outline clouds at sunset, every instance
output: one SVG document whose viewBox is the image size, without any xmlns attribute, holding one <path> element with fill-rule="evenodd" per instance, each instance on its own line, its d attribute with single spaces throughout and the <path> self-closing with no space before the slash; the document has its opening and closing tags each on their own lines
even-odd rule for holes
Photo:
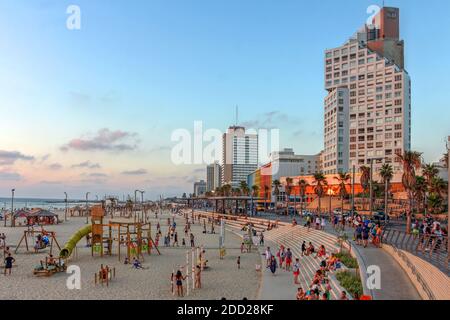
<svg viewBox="0 0 450 320">
<path fill-rule="evenodd" d="M 113 131 L 107 128 L 99 130 L 96 135 L 73 139 L 63 146 L 61 148 L 62 151 L 76 150 L 77 151 L 118 151 L 118 152 L 134 150 L 138 147 L 139 140 L 137 134 L 129 132 L 118 130 Z"/>
</svg>

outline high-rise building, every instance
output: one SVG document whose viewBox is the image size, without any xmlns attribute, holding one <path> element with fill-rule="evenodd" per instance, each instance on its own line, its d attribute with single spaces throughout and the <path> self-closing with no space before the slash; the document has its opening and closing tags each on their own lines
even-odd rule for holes
<svg viewBox="0 0 450 320">
<path fill-rule="evenodd" d="M 221 168 L 218 162 L 215 162 L 207 166 L 207 184 L 206 191 L 209 192 L 213 191 L 217 188 L 221 186 L 221 178 L 220 180 L 221 174 Z"/>
<path fill-rule="evenodd" d="M 395 171 L 401 171 L 401 166 L 395 154 L 411 149 L 411 87 L 410 78 L 404 67 L 404 42 L 400 39 L 399 8 L 384 7 L 373 19 L 372 25 L 366 25 L 362 28 L 342 46 L 325 51 L 325 87 L 328 92 L 324 105 L 324 138 L 323 171 L 328 174 L 347 171 L 354 165 L 358 168 L 373 161 L 375 171 L 384 163 L 391 163 Z"/>
<path fill-rule="evenodd" d="M 206 182 L 204 180 L 200 180 L 200 181 L 194 183 L 194 195 L 196 196 L 200 196 L 205 194 L 206 190 Z"/>
<path fill-rule="evenodd" d="M 229 184 L 234 188 L 239 187 L 241 181 L 247 181 L 247 176 L 252 172 L 258 168 L 258 134 L 254 134 L 246 133 L 245 128 L 238 126 L 231 126 L 226 133 L 223 134 L 222 167 L 221 181 L 222 185 Z"/>
</svg>

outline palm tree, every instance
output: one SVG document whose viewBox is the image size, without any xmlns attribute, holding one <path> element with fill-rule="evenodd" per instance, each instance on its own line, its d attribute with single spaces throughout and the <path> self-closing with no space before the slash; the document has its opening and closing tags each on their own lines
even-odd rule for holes
<svg viewBox="0 0 450 320">
<path fill-rule="evenodd" d="M 365 195 L 369 194 L 370 182 L 370 167 L 365 166 L 361 166 L 360 169 L 361 173 L 360 182 L 362 188 Z M 363 207 L 365 210 L 365 203 L 363 203 Z"/>
<path fill-rule="evenodd" d="M 286 180 L 286 184 L 285 191 L 287 200 L 286 207 L 286 215 L 288 215 L 288 208 L 290 203 L 290 199 L 291 191 L 293 180 L 291 177 L 287 177 Z"/>
<path fill-rule="evenodd" d="M 267 209 L 267 198 L 269 198 L 270 200 L 269 191 L 270 190 L 269 186 L 265 185 L 264 186 L 264 193 L 265 205 L 265 209 Z"/>
<path fill-rule="evenodd" d="M 420 210 L 421 205 L 425 207 L 425 203 L 424 202 L 426 198 L 426 193 L 428 189 L 426 178 L 422 176 L 416 176 L 414 188 L 413 186 L 413 193 L 414 199 L 417 204 L 417 209 Z"/>
<path fill-rule="evenodd" d="M 322 172 L 318 172 L 314 174 L 314 185 L 315 183 L 314 191 L 318 197 L 318 213 L 320 216 L 321 212 L 321 197 L 323 196 L 324 192 L 324 186 L 328 185 L 327 184 L 327 181 L 323 173 Z"/>
<path fill-rule="evenodd" d="M 446 194 L 448 189 L 448 185 L 446 181 L 439 177 L 434 177 L 431 181 L 430 188 L 430 192 L 434 193 L 442 197 Z"/>
<path fill-rule="evenodd" d="M 430 213 L 437 214 L 441 213 L 443 209 L 444 205 L 443 204 L 443 198 L 437 194 L 435 193 L 431 193 L 428 197 L 427 202 L 428 208 L 429 206 Z"/>
<path fill-rule="evenodd" d="M 348 194 L 346 188 L 346 183 L 350 180 L 351 176 L 349 173 L 345 173 L 341 172 L 337 175 L 339 176 L 335 176 L 334 179 L 338 180 L 339 184 L 339 194 L 341 198 L 341 211 L 343 214 L 344 208 L 343 210 L 344 204 L 344 198 L 347 197 Z"/>
<path fill-rule="evenodd" d="M 407 225 L 406 232 L 410 233 L 411 226 L 411 222 L 412 206 L 414 186 L 416 181 L 416 176 L 415 172 L 421 167 L 421 153 L 414 151 L 406 151 L 402 154 L 397 154 L 398 158 L 402 164 L 403 168 L 402 183 L 407 193 L 409 202 L 409 209 L 407 213 Z"/>
<path fill-rule="evenodd" d="M 259 191 L 260 187 L 256 185 L 253 185 L 252 187 L 252 191 L 253 197 L 259 197 Z"/>
<path fill-rule="evenodd" d="M 432 188 L 432 180 L 436 177 L 439 172 L 438 168 L 433 164 L 424 164 L 422 167 L 422 175 L 425 177 L 429 193 Z M 425 194 L 425 198 L 427 197 L 427 194 Z M 427 203 L 426 199 L 423 200 Z M 425 207 L 427 210 L 427 205 Z"/>
<path fill-rule="evenodd" d="M 277 206 L 278 198 L 278 197 L 280 193 L 280 192 L 279 188 L 281 184 L 279 180 L 274 180 L 273 183 L 274 189 L 274 193 L 276 197 L 275 202 L 275 207 Z"/>
<path fill-rule="evenodd" d="M 384 206 L 385 214 L 387 217 L 388 213 L 388 197 L 390 186 L 390 181 L 392 180 L 393 176 L 393 168 L 390 164 L 386 163 L 384 164 L 383 164 L 380 170 L 380 175 L 383 180 L 384 184 L 384 193 L 385 201 Z"/>
<path fill-rule="evenodd" d="M 232 186 L 230 184 L 226 184 L 222 186 L 222 191 L 224 196 L 229 196 L 232 190 Z"/>
<path fill-rule="evenodd" d="M 302 215 L 303 213 L 303 203 L 306 192 L 306 188 L 310 185 L 304 179 L 300 179 L 298 182 L 299 190 L 299 194 L 301 198 L 301 202 L 300 207 L 301 205 L 300 211 Z"/>
<path fill-rule="evenodd" d="M 240 189 L 242 193 L 242 195 L 248 196 L 249 192 L 249 188 L 247 182 L 245 181 L 241 181 L 240 184 Z"/>
</svg>

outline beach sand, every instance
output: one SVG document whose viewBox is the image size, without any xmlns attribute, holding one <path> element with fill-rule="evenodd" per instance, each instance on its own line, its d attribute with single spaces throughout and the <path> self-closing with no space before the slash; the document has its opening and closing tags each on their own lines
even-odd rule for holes
<svg viewBox="0 0 450 320">
<path fill-rule="evenodd" d="M 160 256 L 154 249 L 151 256 L 144 254 L 143 266 L 149 269 L 137 270 L 118 261 L 117 255 L 100 257 L 91 257 L 91 249 L 86 247 L 86 240 L 82 238 L 77 247 L 77 258 L 69 261 L 68 265 L 76 265 L 80 267 L 81 273 L 81 290 L 68 290 L 66 284 L 69 274 L 63 273 L 56 274 L 51 277 L 35 277 L 32 272 L 34 267 L 50 253 L 47 249 L 38 254 L 27 253 L 23 243 L 17 254 L 13 252 L 26 227 L 9 228 L 0 227 L 0 233 L 5 233 L 7 237 L 7 245 L 11 245 L 11 252 L 16 261 L 11 277 L 0 274 L 0 299 L 47 299 L 51 300 L 72 299 L 103 300 L 119 299 L 124 300 L 147 299 L 181 299 L 172 295 L 170 277 L 173 269 L 177 270 L 178 266 L 185 264 L 187 247 L 181 247 L 181 242 L 184 235 L 184 218 L 177 216 L 177 229 L 180 247 L 170 248 L 162 246 L 163 239 L 160 239 Z M 219 226 L 215 228 L 216 234 L 203 234 L 203 225 L 196 223 L 191 229 L 195 236 L 196 245 L 205 246 L 209 269 L 202 272 L 202 289 L 191 291 L 190 295 L 183 299 L 241 299 L 245 297 L 249 299 L 257 298 L 260 281 L 260 274 L 255 269 L 255 265 L 261 262 L 259 254 L 256 250 L 252 253 L 240 254 L 240 246 L 241 240 L 236 234 L 226 231 L 226 243 L 227 255 L 223 260 L 219 260 Z M 78 217 L 72 217 L 66 222 L 53 226 L 45 227 L 49 231 L 55 231 L 58 242 L 62 248 L 67 240 L 75 231 L 86 225 L 86 218 Z M 116 278 L 111 281 L 108 287 L 94 284 L 94 274 L 100 269 L 100 263 L 115 268 Z M 167 232 L 167 218 L 173 216 L 167 213 L 159 217 L 163 235 Z M 156 234 L 156 221 L 151 213 L 152 234 Z M 241 269 L 237 270 L 237 256 L 241 256 Z M 53 255 L 58 257 L 59 251 L 55 244 Z M 33 239 L 29 238 L 30 249 L 33 250 Z M 59 212 L 62 220 L 64 215 Z M 185 241 L 189 245 L 189 238 Z M 126 250 L 124 246 L 122 253 Z"/>
</svg>

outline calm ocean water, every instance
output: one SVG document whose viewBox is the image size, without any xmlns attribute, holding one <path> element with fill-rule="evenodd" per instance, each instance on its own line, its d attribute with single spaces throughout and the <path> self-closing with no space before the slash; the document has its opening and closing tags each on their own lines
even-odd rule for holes
<svg viewBox="0 0 450 320">
<path fill-rule="evenodd" d="M 55 209 L 61 209 L 65 207 L 64 199 L 46 199 L 24 198 L 14 198 L 14 209 L 23 208 L 32 208 Z M 4 209 L 8 210 L 11 209 L 11 198 L 4 198 L 0 197 L 0 210 Z M 79 200 L 68 200 L 68 207 L 72 206 L 81 205 L 85 204 L 85 201 Z"/>
</svg>

